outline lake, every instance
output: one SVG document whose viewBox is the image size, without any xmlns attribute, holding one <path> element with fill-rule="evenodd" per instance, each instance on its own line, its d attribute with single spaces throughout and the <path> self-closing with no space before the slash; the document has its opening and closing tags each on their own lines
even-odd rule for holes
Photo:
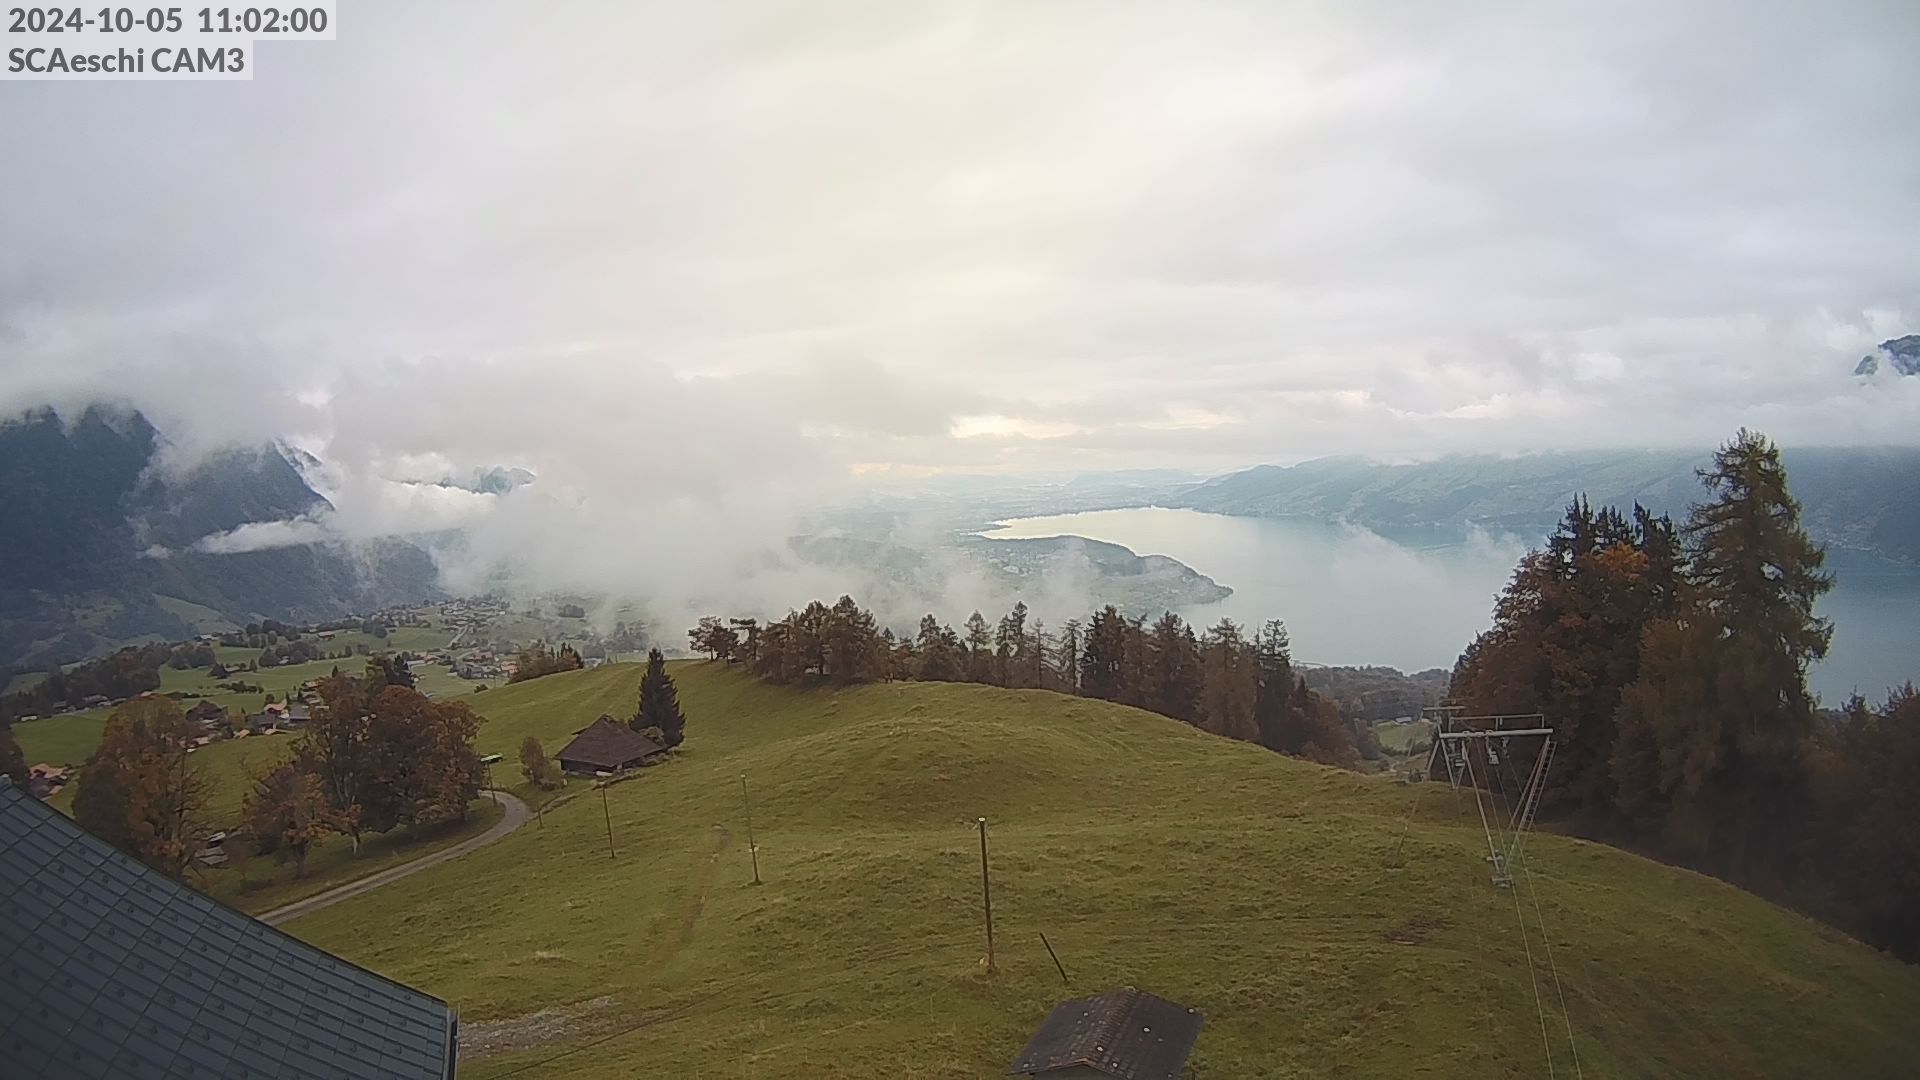
<svg viewBox="0 0 1920 1080">
<path fill-rule="evenodd" d="M 1371 530 L 1350 525 L 1308 520 L 1233 517 L 1179 509 L 1141 508 L 1015 519 L 986 534 L 998 538 L 1031 538 L 1072 535 L 1124 545 L 1139 553 L 1173 557 L 1235 590 L 1227 600 L 1181 609 L 1183 617 L 1203 628 L 1225 616 L 1250 627 L 1272 617 L 1286 621 L 1298 660 L 1329 664 L 1384 664 L 1407 670 L 1452 666 L 1464 646 L 1490 623 L 1493 603 L 1523 552 L 1544 538 L 1469 529 Z M 1861 553 L 1835 551 L 1828 560 L 1837 582 L 1817 610 L 1836 625 L 1831 655 L 1812 672 L 1812 686 L 1826 704 L 1837 704 L 1856 686 L 1871 699 L 1884 698 L 1887 688 L 1920 675 L 1920 570 Z"/>
</svg>

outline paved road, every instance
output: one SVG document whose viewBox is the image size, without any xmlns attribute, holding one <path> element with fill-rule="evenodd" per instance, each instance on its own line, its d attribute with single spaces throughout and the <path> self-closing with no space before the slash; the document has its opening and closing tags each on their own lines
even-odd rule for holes
<svg viewBox="0 0 1920 1080">
<path fill-rule="evenodd" d="M 503 807 L 503 818 L 484 833 L 455 845 L 317 894 L 258 916 L 260 920 L 271 925 L 277 925 L 325 908 L 436 865 L 452 860 L 497 841 L 525 824 L 532 816 L 532 812 L 524 802 L 504 792 L 495 792 Z"/>
</svg>

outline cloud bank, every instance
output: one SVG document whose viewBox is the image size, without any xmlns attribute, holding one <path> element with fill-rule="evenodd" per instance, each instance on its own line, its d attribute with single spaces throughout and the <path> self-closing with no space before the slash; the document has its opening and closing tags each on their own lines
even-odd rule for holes
<svg viewBox="0 0 1920 1080">
<path fill-rule="evenodd" d="M 1910 133 L 1920 94 L 1920 8 L 1895 0 L 1796 5 L 1539 2 L 1144 5 L 1068 3 L 579 5 L 539 13 L 505 2 L 350 5 L 335 42 L 263 46 L 250 84 L 13 84 L 0 103 L 8 143 L 7 198 L 0 201 L 0 409 L 115 399 L 147 410 L 188 460 L 213 447 L 285 437 L 327 462 L 340 534 L 474 526 L 474 565 L 515 564 L 540 581 L 657 579 L 656 563 L 718 574 L 848 484 L 938 472 L 1175 466 L 1210 471 L 1352 451 L 1405 459 L 1450 451 L 1714 443 L 1745 423 L 1790 444 L 1914 441 L 1920 434 L 1920 379 L 1851 379 L 1852 364 L 1881 339 L 1920 328 L 1920 144 Z M 536 472 L 535 489 L 488 496 L 433 485 L 435 477 L 497 465 Z"/>
</svg>

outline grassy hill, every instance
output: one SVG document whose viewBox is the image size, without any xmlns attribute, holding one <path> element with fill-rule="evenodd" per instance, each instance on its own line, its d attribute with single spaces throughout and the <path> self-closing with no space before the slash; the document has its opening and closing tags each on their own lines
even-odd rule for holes
<svg viewBox="0 0 1920 1080">
<path fill-rule="evenodd" d="M 690 722 L 681 758 L 607 791 L 616 856 L 610 859 L 601 794 L 585 790 L 500 844 L 292 924 L 295 934 L 453 1001 L 464 1017 L 463 1077 L 688 1075 L 980 1077 L 998 1075 L 1056 999 L 1130 983 L 1201 1009 L 1209 1017 L 1192 1064 L 1193 1076 L 1544 1076 L 1543 1023 L 1561 1076 L 1576 1074 L 1547 956 L 1562 982 L 1584 1076 L 1909 1076 L 1920 1057 L 1920 972 L 1732 888 L 1596 845 L 1545 836 L 1535 846 L 1533 890 L 1491 889 L 1475 811 L 1434 786 L 1407 827 L 1413 789 L 1278 757 L 1135 710 L 1040 692 L 928 683 L 809 690 L 763 686 L 715 664 L 676 667 Z M 483 750 L 511 753 L 526 732 L 557 744 L 600 712 L 631 710 L 639 669 L 626 665 L 556 676 L 479 695 Z M 991 819 L 999 974 L 983 970 L 977 816 Z M 740 804 L 740 775 L 751 777 L 763 886 L 750 885 Z M 1065 989 L 1038 936 L 1045 932 L 1074 982 Z M 1536 1007 L 1527 954 L 1546 1004 Z"/>
</svg>

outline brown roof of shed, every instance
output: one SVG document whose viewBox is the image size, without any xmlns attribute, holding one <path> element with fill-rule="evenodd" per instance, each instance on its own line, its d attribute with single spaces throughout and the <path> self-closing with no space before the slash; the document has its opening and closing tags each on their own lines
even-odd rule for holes
<svg viewBox="0 0 1920 1080">
<path fill-rule="evenodd" d="M 1196 1011 L 1131 987 L 1099 995 L 1067 1001 L 1055 1007 L 1012 1065 L 1007 1074 L 1038 1074 L 1083 1065 L 1120 1080 L 1173 1080 L 1179 1075 L 1200 1033 L 1205 1018 Z"/>
<path fill-rule="evenodd" d="M 608 770 L 617 769 L 632 761 L 664 752 L 664 748 L 609 716 L 604 715 L 581 731 L 555 755 L 555 760 L 577 762 Z"/>
</svg>

